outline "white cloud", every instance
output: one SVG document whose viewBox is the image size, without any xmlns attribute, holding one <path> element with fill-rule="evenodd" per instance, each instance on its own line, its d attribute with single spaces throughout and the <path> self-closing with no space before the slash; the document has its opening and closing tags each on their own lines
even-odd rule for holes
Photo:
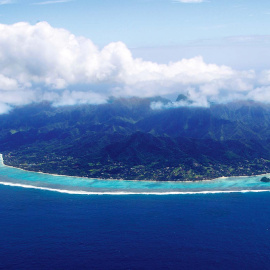
<svg viewBox="0 0 270 270">
<path fill-rule="evenodd" d="M 270 96 L 264 94 L 270 82 L 270 71 L 265 71 L 260 75 L 251 70 L 245 71 L 237 71 L 228 66 L 204 63 L 203 58 L 199 56 L 165 64 L 159 64 L 134 57 L 124 43 L 120 42 L 111 43 L 101 49 L 94 45 L 92 41 L 83 37 L 77 37 L 66 30 L 51 27 L 48 23 L 44 22 L 33 25 L 22 22 L 11 25 L 0 24 L 0 94 L 0 114 L 4 108 L 8 109 L 12 106 L 47 100 L 57 105 L 67 105 L 87 103 L 99 104 L 105 102 L 109 96 L 123 97 L 131 96 L 146 97 L 176 93 L 182 93 L 188 95 L 193 105 L 207 106 L 211 102 L 224 102 L 236 99 L 245 99 L 256 95 L 254 91 L 265 101 L 270 102 Z M 172 106 L 184 105 L 179 103 Z"/>
<path fill-rule="evenodd" d="M 176 2 L 181 3 L 201 3 L 206 1 L 204 0 L 174 0 L 174 2 L 175 2 L 178 3 Z"/>
<path fill-rule="evenodd" d="M 1 2 L 0 0 L 0 5 L 10 4 L 14 2 L 11 0 L 2 0 Z"/>
<path fill-rule="evenodd" d="M 55 106 L 71 105 L 82 104 L 99 104 L 106 103 L 107 97 L 100 94 L 90 92 L 74 91 L 70 91 L 66 90 L 58 95 L 51 95 L 53 96 L 48 98 L 44 100 L 50 101 L 54 101 Z"/>
<path fill-rule="evenodd" d="M 12 108 L 12 107 L 4 103 L 0 102 L 0 114 L 3 114 L 9 112 Z"/>
<path fill-rule="evenodd" d="M 263 87 L 258 87 L 248 93 L 248 98 L 252 100 L 264 103 L 269 103 L 270 99 L 270 86 L 261 86 Z"/>
<path fill-rule="evenodd" d="M 46 1 L 35 3 L 33 4 L 36 5 L 47 5 L 52 4 L 65 3 L 73 1 L 71 0 L 54 0 L 50 1 Z"/>
<path fill-rule="evenodd" d="M 16 80 L 9 78 L 5 77 L 4 75 L 0 74 L 0 90 L 12 90 L 17 89 L 19 88 Z"/>
</svg>

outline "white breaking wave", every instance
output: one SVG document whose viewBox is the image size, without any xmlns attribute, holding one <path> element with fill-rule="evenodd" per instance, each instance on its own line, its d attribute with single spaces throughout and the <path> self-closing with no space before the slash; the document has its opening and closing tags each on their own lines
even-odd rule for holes
<svg viewBox="0 0 270 270">
<path fill-rule="evenodd" d="M 46 187 L 42 186 L 37 186 L 30 184 L 22 184 L 17 182 L 10 182 L 0 181 L 0 185 L 23 188 L 32 189 L 42 190 L 54 192 L 70 194 L 79 195 L 177 195 L 200 194 L 210 194 L 233 193 L 238 193 L 265 192 L 269 192 L 270 189 L 245 189 L 245 187 L 239 187 L 237 191 L 237 189 L 233 189 L 231 190 L 220 187 L 220 190 L 216 189 L 212 191 L 210 187 L 207 188 L 211 190 L 203 190 L 202 191 L 203 187 L 199 188 L 196 190 L 187 189 L 179 190 L 179 187 L 174 190 L 174 187 L 167 190 L 163 189 L 162 191 L 156 190 L 158 189 L 153 189 L 153 191 L 149 191 L 149 189 L 144 191 L 143 188 L 138 191 L 131 188 L 130 190 L 126 189 L 107 189 L 107 191 L 101 190 L 100 192 L 96 189 L 92 191 L 90 190 L 76 190 L 61 188 Z M 3 156 L 4 155 L 0 154 L 0 166 L 11 167 L 4 164 Z M 18 168 L 12 167 L 11 168 L 19 170 L 26 171 Z M 223 179 L 228 178 L 227 176 Z M 36 171 L 32 173 L 37 173 Z M 204 182 L 209 182 L 208 180 Z"/>
<path fill-rule="evenodd" d="M 57 189 L 45 187 L 41 187 L 30 185 L 14 183 L 4 182 L 0 182 L 0 185 L 8 186 L 25 188 L 30 189 L 34 189 L 48 191 L 62 193 L 77 195 L 181 195 L 202 194 L 212 194 L 233 193 L 253 193 L 266 192 L 270 192 L 270 190 L 262 190 L 264 189 L 258 190 L 226 190 L 204 191 L 177 191 L 155 192 L 141 192 L 119 191 L 111 192 L 107 191 L 103 192 L 94 192 L 79 190 L 73 190 Z"/>
</svg>

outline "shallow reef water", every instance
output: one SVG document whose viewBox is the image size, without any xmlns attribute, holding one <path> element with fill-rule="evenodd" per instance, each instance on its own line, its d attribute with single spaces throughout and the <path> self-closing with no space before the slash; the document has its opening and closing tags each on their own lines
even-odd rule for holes
<svg viewBox="0 0 270 270">
<path fill-rule="evenodd" d="M 265 192 L 270 191 L 270 183 L 264 183 L 260 181 L 261 176 L 243 177 L 227 177 L 210 180 L 187 182 L 144 181 L 124 180 L 111 180 L 93 179 L 77 177 L 63 176 L 27 171 L 4 165 L 2 155 L 0 158 L 0 185 L 19 186 L 24 188 L 41 189 L 64 193 L 92 195 L 96 194 L 100 195 L 104 194 L 111 195 L 115 195 L 150 194 L 155 195 L 182 194 L 213 193 L 251 192 Z"/>
</svg>

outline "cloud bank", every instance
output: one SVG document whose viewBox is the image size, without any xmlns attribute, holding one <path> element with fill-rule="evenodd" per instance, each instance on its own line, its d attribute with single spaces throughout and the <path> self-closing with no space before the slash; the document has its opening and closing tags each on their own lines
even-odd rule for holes
<svg viewBox="0 0 270 270">
<path fill-rule="evenodd" d="M 164 64 L 160 64 L 133 57 L 130 51 L 123 42 L 112 42 L 100 50 L 90 39 L 76 36 L 64 29 L 53 28 L 46 21 L 32 25 L 22 22 L 11 25 L 0 24 L 0 113 L 6 112 L 14 106 L 28 104 L 34 102 L 49 101 L 56 105 L 69 105 L 85 103 L 98 104 L 106 102 L 110 96 L 121 97 L 137 96 L 142 97 L 147 97 L 177 93 L 187 95 L 192 102 L 193 106 L 208 106 L 210 102 L 224 102 L 239 99 L 252 99 L 265 102 L 270 102 L 270 71 L 265 71 L 258 75 L 252 70 L 236 71 L 229 67 L 205 63 L 201 56 Z"/>
</svg>

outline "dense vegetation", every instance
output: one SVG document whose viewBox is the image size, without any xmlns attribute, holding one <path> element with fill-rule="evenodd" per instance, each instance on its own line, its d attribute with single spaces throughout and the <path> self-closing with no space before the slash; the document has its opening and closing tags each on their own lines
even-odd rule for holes
<svg viewBox="0 0 270 270">
<path fill-rule="evenodd" d="M 266 177 L 262 177 L 260 181 L 262 182 L 269 183 L 270 182 L 270 178 Z"/>
<path fill-rule="evenodd" d="M 8 114 L 0 116 L 0 150 L 4 155 L 5 163 L 30 170 L 53 173 L 101 178 L 128 179 L 183 180 L 209 179 L 221 176 L 258 174 L 270 171 L 270 106 L 260 104 L 252 102 L 237 102 L 224 105 L 213 105 L 209 108 L 184 107 L 172 109 L 152 110 L 150 106 L 152 101 L 169 102 L 163 98 L 147 99 L 132 98 L 112 100 L 108 103 L 101 105 L 86 105 L 55 108 L 46 103 L 32 105 L 15 109 Z"/>
</svg>

